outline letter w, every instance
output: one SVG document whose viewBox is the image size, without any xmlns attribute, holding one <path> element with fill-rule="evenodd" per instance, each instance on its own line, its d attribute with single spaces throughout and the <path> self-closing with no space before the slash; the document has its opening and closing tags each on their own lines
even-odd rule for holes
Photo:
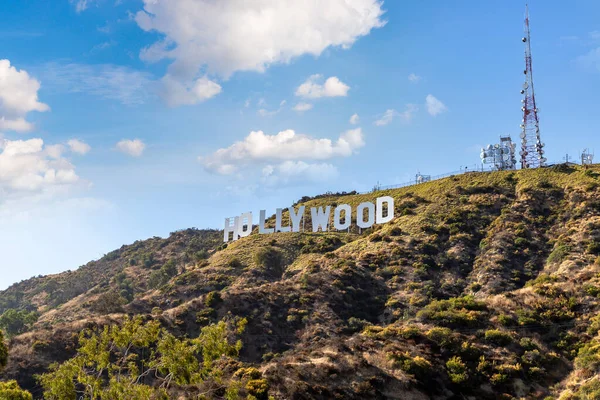
<svg viewBox="0 0 600 400">
<path fill-rule="evenodd" d="M 327 206 L 324 212 L 321 206 L 317 208 L 313 207 L 311 208 L 311 212 L 313 232 L 318 232 L 320 226 L 322 231 L 328 231 L 328 226 L 331 208 L 330 206 Z"/>
</svg>

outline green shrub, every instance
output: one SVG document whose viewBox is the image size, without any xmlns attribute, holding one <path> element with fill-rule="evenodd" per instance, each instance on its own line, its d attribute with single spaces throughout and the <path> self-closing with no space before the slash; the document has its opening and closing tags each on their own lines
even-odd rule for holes
<svg viewBox="0 0 600 400">
<path fill-rule="evenodd" d="M 441 325 L 452 327 L 476 326 L 482 322 L 487 310 L 485 303 L 477 301 L 473 296 L 465 296 L 444 300 L 437 300 L 430 303 L 425 308 L 418 312 L 417 317 L 423 320 L 435 322 Z"/>
<path fill-rule="evenodd" d="M 502 331 L 495 329 L 485 331 L 485 338 L 486 340 L 499 346 L 505 346 L 513 342 L 513 338 L 510 333 Z"/>
<path fill-rule="evenodd" d="M 213 307 L 218 304 L 222 302 L 221 294 L 217 291 L 212 291 L 207 294 L 204 302 L 207 307 Z"/>
<path fill-rule="evenodd" d="M 600 287 L 599 287 L 592 285 L 587 285 L 584 289 L 587 294 L 591 296 L 600 298 Z"/>
<path fill-rule="evenodd" d="M 394 353 L 388 353 L 387 358 L 392 361 L 392 366 L 395 368 L 399 368 L 409 374 L 414 375 L 418 379 L 425 379 L 429 377 L 433 370 L 432 364 L 426 359 L 420 356 L 413 357 L 408 353 L 392 352 Z"/>
<path fill-rule="evenodd" d="M 571 250 L 570 246 L 566 245 L 558 245 L 552 252 L 549 256 L 547 261 L 549 262 L 547 263 L 558 263 L 563 261 L 564 260 Z"/>
<path fill-rule="evenodd" d="M 426 337 L 430 340 L 434 342 L 439 346 L 448 348 L 454 345 L 456 340 L 453 333 L 451 329 L 447 328 L 435 327 L 426 332 Z"/>
<path fill-rule="evenodd" d="M 500 314 L 498 317 L 498 322 L 503 326 L 512 326 L 516 324 L 516 322 L 514 318 L 512 316 L 504 314 Z"/>
<path fill-rule="evenodd" d="M 594 241 L 587 246 L 587 252 L 594 255 L 599 255 L 600 253 L 600 242 L 596 241 Z"/>
<path fill-rule="evenodd" d="M 582 400 L 600 400 L 600 378 L 596 377 L 595 378 L 582 384 L 574 395 L 573 399 Z"/>
<path fill-rule="evenodd" d="M 262 269 L 270 275 L 276 277 L 280 277 L 283 273 L 283 257 L 281 252 L 273 247 L 266 247 L 258 249 L 254 255 L 254 262 L 258 267 Z"/>
<path fill-rule="evenodd" d="M 239 259 L 234 257 L 228 261 L 227 266 L 230 268 L 236 269 L 240 269 L 243 268 L 243 264 L 242 263 Z"/>
<path fill-rule="evenodd" d="M 598 369 L 600 368 L 600 342 L 594 340 L 579 349 L 578 354 L 575 360 L 575 365 L 578 369 L 582 369 L 591 373 L 599 373 Z"/>
<path fill-rule="evenodd" d="M 508 377 L 508 375 L 499 373 L 494 373 L 490 378 L 490 383 L 492 383 L 494 385 L 498 385 L 503 383 L 507 381 Z"/>
<path fill-rule="evenodd" d="M 269 385 L 265 379 L 253 379 L 248 381 L 246 385 L 246 389 L 250 395 L 255 396 L 256 399 L 261 400 L 268 400 L 268 395 Z"/>
<path fill-rule="evenodd" d="M 348 319 L 347 324 L 347 329 L 346 329 L 349 333 L 353 333 L 362 331 L 366 326 L 371 325 L 368 321 L 354 317 L 352 317 Z"/>
<path fill-rule="evenodd" d="M 4 382 L 0 382 L 0 399 L 5 400 L 32 400 L 32 394 L 20 388 L 18 384 L 15 380 Z"/>
<path fill-rule="evenodd" d="M 446 363 L 446 368 L 451 381 L 456 384 L 463 384 L 468 380 L 467 367 L 460 357 L 456 356 L 449 359 Z"/>
<path fill-rule="evenodd" d="M 25 310 L 7 309 L 0 317 L 0 327 L 9 337 L 21 334 L 28 331 L 38 318 L 38 314 L 34 311 L 29 312 Z"/>
<path fill-rule="evenodd" d="M 2 371 L 6 365 L 8 360 L 8 350 L 5 344 L 4 340 L 4 336 L 2 331 L 0 331 L 0 371 Z"/>
</svg>

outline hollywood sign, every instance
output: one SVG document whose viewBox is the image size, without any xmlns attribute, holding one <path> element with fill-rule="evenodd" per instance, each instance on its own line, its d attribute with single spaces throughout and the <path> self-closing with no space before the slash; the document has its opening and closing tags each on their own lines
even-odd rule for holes
<svg viewBox="0 0 600 400">
<path fill-rule="evenodd" d="M 371 202 L 363 202 L 356 207 L 356 225 L 362 229 L 367 229 L 376 224 L 383 224 L 391 221 L 394 217 L 394 200 L 391 196 L 377 197 L 375 204 Z M 277 208 L 275 215 L 275 228 L 265 228 L 266 214 L 266 209 L 259 212 L 258 234 L 270 234 L 276 232 L 300 232 L 306 210 L 306 206 L 300 206 L 297 210 L 289 206 L 289 225 L 283 226 L 282 216 L 283 208 Z M 231 235 L 234 241 L 250 235 L 253 229 L 253 216 L 251 211 L 232 218 L 225 218 L 224 242 L 229 242 Z M 324 207 L 311 207 L 310 212 L 312 224 L 312 232 L 328 231 L 331 212 L 331 206 Z M 333 215 L 333 228 L 338 231 L 348 230 L 352 223 L 352 207 L 346 203 L 336 206 Z"/>
</svg>

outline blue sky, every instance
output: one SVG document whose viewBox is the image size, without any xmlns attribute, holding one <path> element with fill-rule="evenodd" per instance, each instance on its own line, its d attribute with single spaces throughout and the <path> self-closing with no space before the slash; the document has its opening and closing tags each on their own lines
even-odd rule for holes
<svg viewBox="0 0 600 400">
<path fill-rule="evenodd" d="M 119 0 L 3 1 L 0 11 L 0 64 L 0 250 L 2 258 L 0 289 L 27 277 L 73 269 L 127 243 L 189 227 L 222 227 L 224 217 L 288 206 L 302 196 L 341 190 L 368 190 L 378 182 L 385 185 L 409 181 L 417 171 L 435 175 L 478 164 L 480 147 L 507 133 L 518 139 L 520 119 L 520 89 L 523 79 L 523 2 L 437 1 L 424 2 L 360 0 L 297 1 Z M 564 1 L 530 1 L 534 76 L 543 137 L 549 161 L 560 161 L 567 153 L 576 157 L 584 147 L 600 149 L 597 91 L 600 83 L 600 4 L 594 0 L 575 0 L 566 8 Z"/>
</svg>

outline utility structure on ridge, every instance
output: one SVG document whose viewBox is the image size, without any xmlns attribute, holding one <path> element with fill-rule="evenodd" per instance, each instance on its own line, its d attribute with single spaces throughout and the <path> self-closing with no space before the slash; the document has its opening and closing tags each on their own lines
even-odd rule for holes
<svg viewBox="0 0 600 400">
<path fill-rule="evenodd" d="M 524 69 L 525 81 L 521 93 L 525 97 L 521 100 L 522 104 L 523 119 L 521 125 L 522 130 L 520 135 L 522 142 L 520 155 L 521 157 L 521 168 L 534 168 L 544 166 L 547 160 L 544 156 L 544 145 L 541 141 L 539 125 L 539 111 L 537 107 L 534 89 L 530 40 L 529 9 L 527 4 L 526 8 L 525 29 L 525 37 L 521 38 L 525 45 L 525 71 Z"/>
</svg>

